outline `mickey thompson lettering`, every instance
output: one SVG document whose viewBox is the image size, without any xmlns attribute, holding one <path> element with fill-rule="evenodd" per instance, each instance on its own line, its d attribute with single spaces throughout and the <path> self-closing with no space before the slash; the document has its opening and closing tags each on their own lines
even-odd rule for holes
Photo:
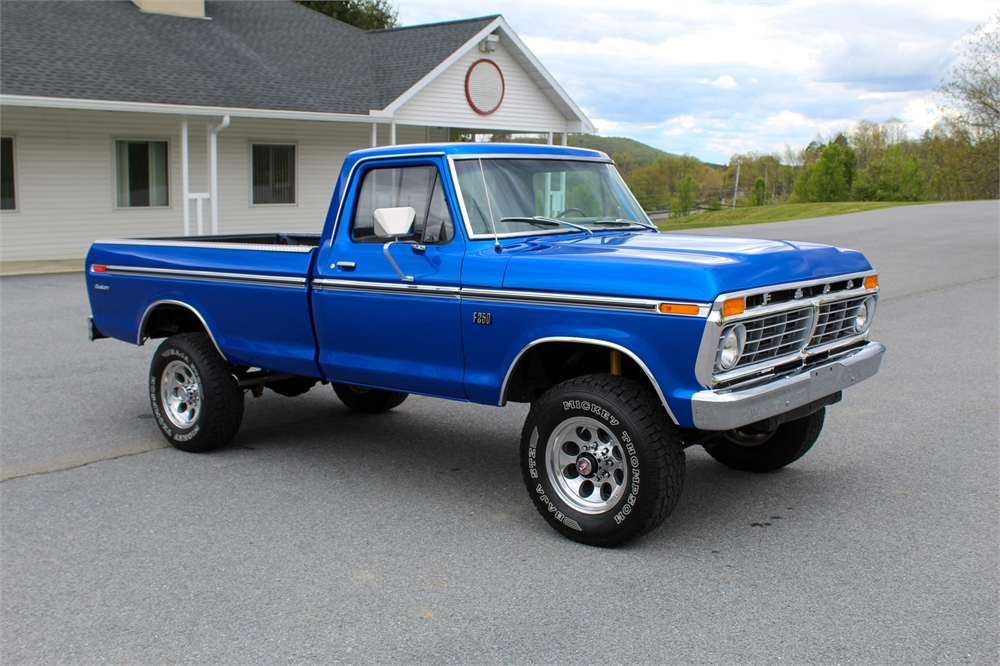
<svg viewBox="0 0 1000 666">
<path fill-rule="evenodd" d="M 574 400 L 563 400 L 563 409 L 567 411 L 575 409 L 592 412 L 602 418 L 613 426 L 617 426 L 620 422 L 605 409 L 598 405 L 588 401 Z"/>
</svg>

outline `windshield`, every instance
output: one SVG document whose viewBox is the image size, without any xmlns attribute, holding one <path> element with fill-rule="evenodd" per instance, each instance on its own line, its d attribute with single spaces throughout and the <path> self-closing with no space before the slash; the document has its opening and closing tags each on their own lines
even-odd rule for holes
<svg viewBox="0 0 1000 666">
<path fill-rule="evenodd" d="M 473 235 L 492 235 L 495 229 L 498 234 L 524 233 L 556 228 L 573 232 L 573 225 L 597 229 L 625 228 L 652 225 L 612 165 L 602 162 L 541 159 L 474 159 L 455 161 L 461 195 Z M 562 226 L 543 219 L 564 221 L 572 226 Z"/>
</svg>

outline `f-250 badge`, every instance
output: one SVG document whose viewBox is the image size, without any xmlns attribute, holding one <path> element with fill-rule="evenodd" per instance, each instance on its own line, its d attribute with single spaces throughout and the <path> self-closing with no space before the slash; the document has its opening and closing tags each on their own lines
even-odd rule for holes
<svg viewBox="0 0 1000 666">
<path fill-rule="evenodd" d="M 491 325 L 492 317 L 491 313 L 475 312 L 473 314 L 473 324 Z"/>
</svg>

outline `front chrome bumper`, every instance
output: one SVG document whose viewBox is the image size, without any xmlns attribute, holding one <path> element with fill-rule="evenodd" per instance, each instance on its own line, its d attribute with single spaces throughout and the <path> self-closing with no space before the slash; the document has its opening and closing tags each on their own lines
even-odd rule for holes
<svg viewBox="0 0 1000 666">
<path fill-rule="evenodd" d="M 886 347 L 878 342 L 870 342 L 865 346 L 825 363 L 753 388 L 723 392 L 707 390 L 696 392 L 692 397 L 692 416 L 696 428 L 700 430 L 728 430 L 764 420 L 798 408 L 854 385 L 877 374 Z"/>
</svg>

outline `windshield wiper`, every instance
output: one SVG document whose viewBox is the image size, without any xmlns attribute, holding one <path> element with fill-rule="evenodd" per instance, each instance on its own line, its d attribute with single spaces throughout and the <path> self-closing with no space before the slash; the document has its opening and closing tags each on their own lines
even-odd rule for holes
<svg viewBox="0 0 1000 666">
<path fill-rule="evenodd" d="M 565 226 L 584 232 L 592 236 L 593 231 L 583 226 L 567 222 L 563 220 L 541 216 L 512 216 L 500 218 L 500 222 L 521 222 L 544 227 Z"/>
<path fill-rule="evenodd" d="M 601 220 L 590 223 L 596 225 L 613 225 L 638 226 L 656 231 L 659 231 L 654 225 L 646 224 L 642 222 L 634 220 L 622 218 L 619 218 L 614 220 Z"/>
</svg>

